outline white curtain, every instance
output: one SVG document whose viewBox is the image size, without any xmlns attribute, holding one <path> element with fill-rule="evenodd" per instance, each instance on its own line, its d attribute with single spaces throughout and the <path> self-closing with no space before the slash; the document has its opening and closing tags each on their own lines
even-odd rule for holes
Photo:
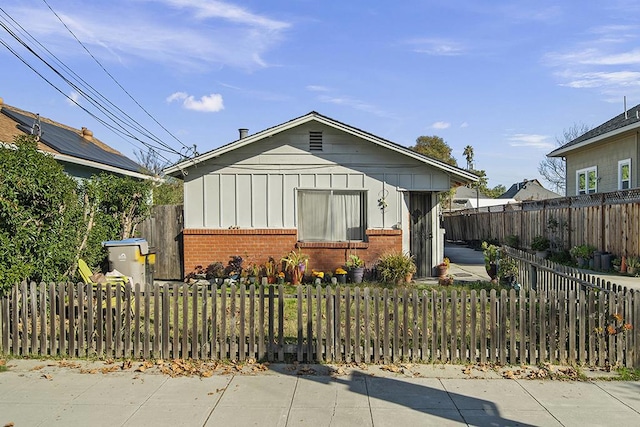
<svg viewBox="0 0 640 427">
<path fill-rule="evenodd" d="M 331 240 L 335 241 L 358 240 L 362 240 L 361 207 L 361 193 L 345 193 L 337 192 L 333 194 L 332 200 L 333 204 L 332 213 L 333 235 Z"/>
<path fill-rule="evenodd" d="M 363 240 L 363 233 L 362 193 L 358 192 L 305 191 L 300 191 L 298 199 L 299 217 L 299 231 L 301 240 L 312 241 L 332 241 Z"/>
<path fill-rule="evenodd" d="M 330 192 L 308 191 L 301 191 L 298 198 L 299 206 L 299 231 L 301 240 L 314 241 L 318 241 L 329 240 L 330 233 L 331 229 L 330 224 Z"/>
</svg>

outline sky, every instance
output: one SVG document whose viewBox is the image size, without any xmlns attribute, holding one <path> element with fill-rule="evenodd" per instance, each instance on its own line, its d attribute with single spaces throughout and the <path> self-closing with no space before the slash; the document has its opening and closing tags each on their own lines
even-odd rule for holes
<svg viewBox="0 0 640 427">
<path fill-rule="evenodd" d="M 461 167 L 465 167 L 464 146 L 473 146 L 475 168 L 485 170 L 491 187 L 532 179 L 541 179 L 537 166 L 563 139 L 563 131 L 577 125 L 596 126 L 623 112 L 625 96 L 628 109 L 640 103 L 640 3 L 626 1 L 468 0 L 345 1 L 281 0 L 217 1 L 197 0 L 4 0 L 0 6 L 0 97 L 8 104 L 74 127 L 91 129 L 96 137 L 135 160 L 135 153 L 155 147 L 162 160 L 175 162 L 181 154 L 203 153 L 238 139 L 238 128 L 249 128 L 249 135 L 313 111 L 408 147 L 420 136 L 437 135 L 445 140 Z M 51 68 L 16 41 L 8 29 L 50 64 Z M 70 86 L 52 68 L 75 84 Z M 138 128 L 133 132 L 121 119 Z"/>
</svg>

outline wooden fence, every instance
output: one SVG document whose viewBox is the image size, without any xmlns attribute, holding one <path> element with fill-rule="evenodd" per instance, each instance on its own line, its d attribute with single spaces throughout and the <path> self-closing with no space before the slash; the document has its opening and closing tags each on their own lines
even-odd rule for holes
<svg viewBox="0 0 640 427">
<path fill-rule="evenodd" d="M 184 276 L 182 269 L 182 240 L 183 218 L 183 205 L 161 205 L 152 207 L 151 215 L 138 226 L 139 235 L 146 239 L 155 252 L 154 278 L 165 280 L 181 280 Z"/>
<path fill-rule="evenodd" d="M 50 284 L 22 283 L 0 299 L 0 343 L 2 352 L 19 356 L 113 357 L 120 358 L 171 358 L 327 362 L 333 361 L 387 363 L 400 361 L 487 362 L 504 364 L 577 363 L 601 366 L 616 365 L 639 367 L 640 293 L 603 291 L 594 287 L 574 286 L 568 290 L 558 288 L 514 291 L 423 291 L 402 289 L 300 286 L 296 295 L 285 295 L 282 286 L 225 286 L 221 289 L 173 284 L 157 285 L 143 293 L 138 286 L 124 290 L 71 284 Z M 560 277 L 563 281 L 575 283 L 575 279 Z"/>
<path fill-rule="evenodd" d="M 443 219 L 446 238 L 452 240 L 479 240 L 496 239 L 505 244 L 508 235 L 518 236 L 522 247 L 530 247 L 532 240 L 537 236 L 545 236 L 559 247 L 568 249 L 576 245 L 588 244 L 602 251 L 606 251 L 621 256 L 640 256 L 640 233 L 637 228 L 640 223 L 640 189 L 527 202 L 472 210 L 444 212 Z"/>
</svg>

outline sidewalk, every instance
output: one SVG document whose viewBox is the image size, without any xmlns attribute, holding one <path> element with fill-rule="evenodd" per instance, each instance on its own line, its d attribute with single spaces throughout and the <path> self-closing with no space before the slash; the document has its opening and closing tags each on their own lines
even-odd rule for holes
<svg viewBox="0 0 640 427">
<path fill-rule="evenodd" d="M 242 368 L 242 373 L 232 373 L 233 367 L 218 369 L 209 377 L 173 377 L 157 373 L 153 368 L 137 373 L 138 362 L 123 370 L 116 364 L 30 360 L 9 360 L 7 372 L 0 372 L 0 425 L 31 426 L 63 425 L 68 426 L 335 426 L 465 425 L 494 426 L 514 425 L 525 426 L 623 426 L 640 424 L 640 382 L 572 381 L 525 379 L 527 375 L 514 370 L 513 379 L 504 379 L 506 367 L 496 371 L 478 366 L 436 365 L 363 366 L 357 367 L 319 365 L 249 365 Z"/>
</svg>

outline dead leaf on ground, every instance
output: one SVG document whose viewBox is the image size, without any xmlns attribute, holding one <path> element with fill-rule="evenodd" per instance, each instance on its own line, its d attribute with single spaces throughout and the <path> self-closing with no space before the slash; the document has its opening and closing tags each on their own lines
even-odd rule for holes
<svg viewBox="0 0 640 427">
<path fill-rule="evenodd" d="M 40 377 L 47 380 L 52 380 L 53 377 L 49 374 L 44 374 Z"/>
</svg>

